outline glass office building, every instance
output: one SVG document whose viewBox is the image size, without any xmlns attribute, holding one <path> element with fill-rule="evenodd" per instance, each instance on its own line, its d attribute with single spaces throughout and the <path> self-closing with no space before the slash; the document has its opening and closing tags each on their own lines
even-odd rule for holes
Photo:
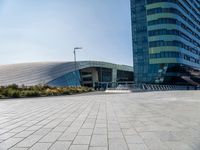
<svg viewBox="0 0 200 150">
<path fill-rule="evenodd" d="M 133 41 L 133 49 L 134 67 L 135 81 L 138 83 L 169 84 L 173 84 L 196 85 L 200 84 L 200 0 L 131 0 L 132 31 Z"/>
</svg>

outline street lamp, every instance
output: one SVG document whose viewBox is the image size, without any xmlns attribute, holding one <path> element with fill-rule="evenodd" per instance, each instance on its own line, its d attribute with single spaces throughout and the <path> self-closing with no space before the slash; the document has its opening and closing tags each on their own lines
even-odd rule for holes
<svg viewBox="0 0 200 150">
<path fill-rule="evenodd" d="M 81 47 L 75 47 L 73 52 L 74 54 L 74 59 L 75 67 L 75 72 L 77 67 L 76 66 L 76 50 L 84 49 Z"/>
<path fill-rule="evenodd" d="M 77 68 L 76 55 L 76 50 L 84 49 L 81 47 L 75 47 L 73 52 L 74 54 L 74 60 L 75 70 L 76 76 L 77 78 L 77 73 L 76 72 Z"/>
</svg>

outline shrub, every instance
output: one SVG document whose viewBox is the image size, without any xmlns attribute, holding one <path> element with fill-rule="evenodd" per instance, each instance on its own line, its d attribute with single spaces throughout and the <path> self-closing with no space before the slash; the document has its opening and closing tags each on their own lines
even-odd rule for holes
<svg viewBox="0 0 200 150">
<path fill-rule="evenodd" d="M 0 98 L 4 98 L 4 96 L 0 94 Z"/>
<path fill-rule="evenodd" d="M 63 89 L 62 94 L 65 95 L 69 95 L 70 93 L 71 92 L 67 89 Z"/>
<path fill-rule="evenodd" d="M 11 97 L 12 95 L 12 89 L 7 88 L 3 90 L 2 94 L 6 97 Z"/>
<path fill-rule="evenodd" d="M 21 96 L 24 97 L 36 97 L 40 96 L 40 95 L 39 91 L 36 91 L 26 90 L 22 92 Z"/>
<path fill-rule="evenodd" d="M 46 96 L 57 96 L 61 94 L 59 90 L 55 88 L 56 89 L 52 89 L 48 88 L 48 90 L 47 88 L 45 92 Z"/>
<path fill-rule="evenodd" d="M 15 98 L 19 98 L 20 96 L 20 91 L 11 89 L 9 89 L 8 92 L 8 97 Z"/>
<path fill-rule="evenodd" d="M 13 98 L 19 98 L 20 96 L 20 92 L 18 91 L 13 91 L 12 95 L 10 96 Z"/>
</svg>

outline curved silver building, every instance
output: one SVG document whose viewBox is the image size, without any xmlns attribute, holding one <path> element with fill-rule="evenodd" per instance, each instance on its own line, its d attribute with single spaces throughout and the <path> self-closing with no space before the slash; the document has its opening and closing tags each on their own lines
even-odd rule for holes
<svg viewBox="0 0 200 150">
<path fill-rule="evenodd" d="M 133 67 L 124 65 L 119 65 L 105 62 L 93 61 L 81 61 L 76 63 L 72 62 L 49 62 L 27 63 L 7 65 L 0 65 L 0 86 L 4 86 L 12 84 L 23 85 L 29 86 L 32 85 L 44 84 L 52 86 L 74 86 L 79 85 L 90 86 L 90 87 L 95 85 L 95 83 L 104 82 L 112 82 L 129 81 L 133 81 Z"/>
</svg>

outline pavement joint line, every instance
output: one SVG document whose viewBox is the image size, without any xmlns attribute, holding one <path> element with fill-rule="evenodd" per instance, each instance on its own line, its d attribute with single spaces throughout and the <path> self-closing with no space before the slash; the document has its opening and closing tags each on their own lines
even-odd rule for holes
<svg viewBox="0 0 200 150">
<path fill-rule="evenodd" d="M 21 141 L 20 141 L 11 147 L 9 148 L 13 148 L 14 147 L 21 142 L 35 133 L 40 129 L 37 130 L 31 134 L 29 136 L 25 138 Z M 33 144 L 30 148 L 34 146 L 37 142 L 47 135 L 50 131 L 47 133 L 42 137 L 34 144 Z M 53 114 L 56 114 L 58 112 L 60 111 L 58 111 Z M 46 124 L 42 126 L 42 127 L 46 126 Z M 54 118 L 52 121 L 55 120 Z M 31 127 L 34 126 L 33 124 Z M 51 130 L 52 131 L 54 128 Z M 47 118 L 49 118 L 48 116 Z M 63 107 L 63 109 L 64 109 L 64 108 Z M 51 122 L 51 121 L 50 120 L 50 122 Z M 36 124 L 37 124 L 37 123 L 36 122 Z M 28 128 L 29 128 L 29 127 L 28 126 Z M 25 130 L 24 129 L 24 131 L 25 131 Z M 22 130 L 22 132 L 23 132 L 23 131 Z"/>
<path fill-rule="evenodd" d="M 120 130 L 123 136 L 123 138 L 125 142 L 128 149 L 129 150 L 129 147 L 124 135 L 123 130 L 122 132 L 121 126 L 120 129 Z M 115 117 L 118 118 L 117 115 L 115 110 L 113 109 L 113 111 L 115 115 Z M 117 119 L 118 124 L 120 127 L 119 120 Z M 113 105 L 111 103 L 112 109 L 113 107 Z"/>
<path fill-rule="evenodd" d="M 57 139 L 49 148 L 50 149 L 58 140 L 64 133 L 67 129 L 66 130 L 62 132 L 62 133 Z M 68 126 L 69 128 L 78 117 L 72 122 L 71 122 L 70 126 Z M 70 148 L 72 144 L 74 140 L 73 140 L 70 145 Z M 79 117 L 81 114 L 82 113 L 79 113 Z M 78 133 L 78 131 L 76 135 L 77 137 Z M 78 110 L 74 110 L 74 112 L 76 111 Z M 80 104 L 79 109 L 81 106 Z M 87 107 L 89 105 L 88 103 Z M 86 106 L 85 110 L 87 108 Z M 63 122 L 65 121 L 64 119 Z M 65 141 L 64 139 L 63 141 Z M 76 145 L 75 143 L 74 145 Z M 72 111 L 72 113 L 73 113 L 73 112 Z M 75 138 L 74 137 L 74 139 L 75 139 Z M 60 139 L 60 141 L 61 141 L 61 140 Z M 77 145 L 78 145 L 78 144 L 77 143 Z"/>
<path fill-rule="evenodd" d="M 98 113 L 99 113 L 100 105 L 98 105 L 98 110 L 96 116 L 95 121 L 94 125 L 95 124 L 92 130 L 92 133 L 89 144 L 88 149 L 90 149 L 90 147 L 93 135 L 94 135 L 94 131 L 97 119 Z M 94 102 L 94 106 L 95 104 L 97 102 Z"/>
</svg>

